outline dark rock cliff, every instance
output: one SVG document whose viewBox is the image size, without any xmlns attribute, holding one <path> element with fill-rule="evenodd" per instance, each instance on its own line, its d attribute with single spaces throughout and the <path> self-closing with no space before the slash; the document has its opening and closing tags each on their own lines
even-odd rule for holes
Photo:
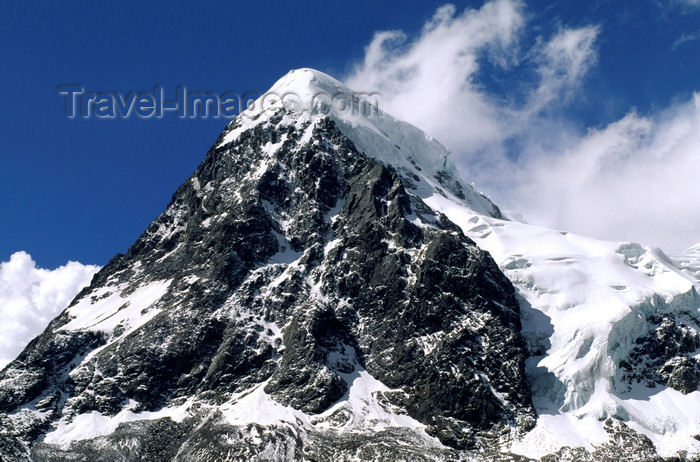
<svg viewBox="0 0 700 462">
<path fill-rule="evenodd" d="M 276 116 L 243 132 L 232 142 L 212 148 L 196 172 L 178 189 L 167 208 L 124 255 L 115 256 L 66 310 L 0 374 L 0 451 L 7 460 L 151 460 L 217 460 L 229 453 L 250 460 L 328 460 L 324 454 L 367 455 L 385 460 L 444 460 L 454 456 L 456 448 L 498 450 L 498 440 L 515 429 L 523 431 L 533 427 L 535 416 L 524 372 L 525 346 L 520 334 L 520 316 L 513 288 L 492 260 L 444 216 L 429 209 L 413 191 L 417 181 L 359 151 L 328 116 L 291 124 L 283 109 Z M 402 427 L 356 430 L 364 438 L 320 427 L 300 432 L 292 426 L 226 425 L 215 408 L 260 385 L 274 401 L 314 416 L 347 398 L 350 375 L 362 369 L 389 388 L 376 398 L 394 413 L 410 415 L 443 444 L 424 447 L 429 438 Z M 135 414 L 188 403 L 198 403 L 184 420 L 175 421 L 167 417 L 124 423 L 108 434 L 60 445 L 42 441 L 46 432 L 89 412 L 111 417 L 129 407 Z M 78 308 L 107 302 L 118 296 L 125 300 L 123 305 L 91 325 L 80 324 Z M 143 287 L 166 280 L 167 290 L 153 302 L 136 308 Z M 107 328 L 107 318 L 121 321 Z"/>
</svg>

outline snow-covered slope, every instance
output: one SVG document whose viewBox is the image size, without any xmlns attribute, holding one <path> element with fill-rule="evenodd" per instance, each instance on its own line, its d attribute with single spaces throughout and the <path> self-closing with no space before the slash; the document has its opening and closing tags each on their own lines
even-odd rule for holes
<svg viewBox="0 0 700 462">
<path fill-rule="evenodd" d="M 688 325 L 697 332 L 700 324 L 700 243 L 673 260 L 655 247 L 643 248 L 635 243 L 607 242 L 502 219 L 497 208 L 461 180 L 446 149 L 413 126 L 396 120 L 389 115 L 365 117 L 354 100 L 353 111 L 331 108 L 330 115 L 359 147 L 381 161 L 409 174 L 416 174 L 426 181 L 418 193 L 431 208 L 444 213 L 482 248 L 489 251 L 520 294 L 524 334 L 534 355 L 530 358 L 528 371 L 539 416 L 538 426 L 521 441 L 514 443 L 513 450 L 532 457 L 540 457 L 565 445 L 590 448 L 609 439 L 602 423 L 609 417 L 620 419 L 636 430 L 650 437 L 662 455 L 671 457 L 681 449 L 700 456 L 700 441 L 692 437 L 700 434 L 700 391 L 682 393 L 661 383 L 641 380 L 629 369 L 644 368 L 645 364 L 629 364 L 634 349 L 659 326 L 657 318 L 671 316 L 675 324 Z M 354 95 L 352 91 L 325 74 L 309 69 L 293 71 L 272 87 L 270 94 L 320 95 Z M 445 171 L 458 188 L 445 188 L 434 181 Z M 314 99 L 301 98 L 303 107 L 312 108 Z M 700 348 L 685 355 L 700 358 Z"/>
<path fill-rule="evenodd" d="M 694 280 L 700 280 L 700 244 L 696 244 L 681 254 L 672 259 L 677 263 L 677 267 L 682 271 L 689 275 Z"/>
<path fill-rule="evenodd" d="M 632 243 L 608 242 L 516 222 L 500 220 L 474 213 L 439 195 L 424 200 L 433 208 L 444 213 L 457 224 L 482 248 L 488 250 L 519 292 L 523 330 L 533 356 L 528 360 L 528 375 L 539 416 L 537 427 L 512 446 L 513 452 L 539 458 L 564 446 L 582 446 L 589 450 L 609 439 L 603 422 L 609 417 L 623 421 L 631 428 L 651 438 L 661 456 L 674 456 L 681 450 L 700 456 L 700 441 L 693 436 L 700 435 L 700 392 L 694 390 L 685 394 L 652 379 L 655 372 L 634 374 L 634 369 L 646 367 L 633 350 L 651 335 L 665 316 L 677 326 L 689 326 L 697 333 L 700 319 L 699 275 L 700 253 L 697 246 L 675 259 L 668 257 L 661 249 Z M 700 358 L 700 348 L 692 348 L 685 356 Z"/>
</svg>

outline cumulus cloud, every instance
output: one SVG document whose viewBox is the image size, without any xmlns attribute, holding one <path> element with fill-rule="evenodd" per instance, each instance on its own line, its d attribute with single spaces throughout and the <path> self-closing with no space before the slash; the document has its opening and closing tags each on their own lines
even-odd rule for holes
<svg viewBox="0 0 700 462">
<path fill-rule="evenodd" d="M 445 144 L 454 154 L 466 181 L 471 181 L 503 207 L 522 213 L 530 222 L 612 240 L 633 240 L 661 246 L 674 253 L 700 240 L 700 231 L 692 224 L 700 222 L 700 208 L 692 198 L 699 190 L 691 172 L 698 172 L 698 97 L 650 117 L 631 112 L 622 119 L 603 128 L 586 130 L 565 116 L 572 103 L 585 96 L 583 83 L 597 63 L 600 26 L 592 25 L 575 28 L 559 27 L 551 31 L 529 28 L 525 3 L 515 0 L 493 0 L 476 9 L 460 11 L 450 5 L 439 8 L 416 37 L 409 37 L 401 31 L 378 32 L 367 47 L 365 56 L 344 80 L 357 91 L 380 91 L 385 110 L 422 128 Z"/>
<path fill-rule="evenodd" d="M 0 370 L 19 354 L 29 341 L 42 332 L 51 320 L 61 312 L 81 289 L 88 284 L 99 267 L 72 262 L 53 270 L 37 268 L 30 255 L 25 252 L 16 252 L 11 256 L 9 261 L 0 263 Z"/>
<path fill-rule="evenodd" d="M 381 93 L 383 106 L 385 110 L 421 128 L 437 138 L 456 154 L 458 163 L 466 169 L 465 178 L 489 189 L 496 178 L 501 183 L 503 171 L 514 173 L 517 167 L 512 161 L 508 143 L 541 138 L 539 133 L 548 133 L 547 144 L 557 147 L 568 134 L 553 125 L 561 125 L 561 120 L 542 116 L 573 99 L 587 73 L 597 60 L 596 40 L 599 32 L 599 27 L 560 28 L 549 36 L 537 36 L 535 40 L 526 40 L 527 15 L 524 3 L 514 0 L 495 0 L 485 3 L 479 10 L 467 9 L 460 13 L 451 5 L 441 7 L 425 25 L 418 36 L 410 40 L 402 31 L 378 32 L 367 47 L 365 57 L 344 80 L 350 87 L 360 91 L 377 91 Z M 494 75 L 502 79 L 506 88 L 500 92 L 490 91 L 486 80 Z"/>
</svg>

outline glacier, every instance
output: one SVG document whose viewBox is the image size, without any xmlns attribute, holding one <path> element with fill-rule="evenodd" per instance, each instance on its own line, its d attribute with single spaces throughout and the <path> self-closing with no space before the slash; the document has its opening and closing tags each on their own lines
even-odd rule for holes
<svg viewBox="0 0 700 462">
<path fill-rule="evenodd" d="M 533 355 L 528 361 L 528 375 L 538 416 L 538 425 L 521 440 L 513 443 L 512 451 L 533 458 L 539 458 L 564 446 L 582 446 L 591 451 L 610 437 L 602 428 L 607 417 L 620 419 L 652 440 L 660 455 L 670 457 L 683 450 L 697 457 L 700 452 L 700 442 L 692 436 L 700 434 L 700 393 L 696 391 L 685 395 L 675 390 L 658 386 L 650 389 L 637 383 L 630 391 L 620 385 L 620 362 L 628 356 L 636 341 L 649 333 L 651 316 L 666 314 L 687 315 L 696 326 L 700 307 L 697 248 L 692 249 L 675 259 L 665 255 L 661 249 L 632 243 L 603 241 L 513 221 L 506 221 L 474 213 L 451 198 L 436 195 L 425 200 L 431 207 L 444 213 L 483 248 L 489 251 L 518 291 L 523 322 L 523 331 Z"/>
</svg>

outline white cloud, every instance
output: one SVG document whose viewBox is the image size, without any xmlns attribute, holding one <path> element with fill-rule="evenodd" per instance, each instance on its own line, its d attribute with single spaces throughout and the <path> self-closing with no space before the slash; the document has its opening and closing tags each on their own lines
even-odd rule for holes
<svg viewBox="0 0 700 462">
<path fill-rule="evenodd" d="M 504 128 L 501 112 L 489 95 L 482 92 L 474 77 L 480 69 L 480 60 L 484 58 L 501 67 L 507 67 L 515 57 L 513 50 L 517 45 L 517 37 L 525 23 L 522 4 L 516 1 L 496 0 L 485 5 L 479 10 L 467 10 L 457 15 L 453 5 L 442 6 L 425 25 L 418 38 L 409 42 L 401 31 L 378 32 L 367 48 L 365 59 L 345 81 L 354 90 L 370 89 L 381 93 L 386 110 L 436 135 L 445 143 L 467 142 L 475 148 L 487 146 L 499 139 Z M 459 130 L 442 129 L 454 127 L 457 122 Z"/>
<path fill-rule="evenodd" d="M 607 239 L 635 240 L 676 252 L 700 240 L 700 202 L 694 198 L 700 192 L 693 174 L 699 171 L 700 133 L 698 97 L 651 117 L 632 113 L 602 129 L 583 130 L 565 114 L 572 102 L 585 97 L 583 83 L 598 59 L 597 41 L 602 29 L 595 25 L 577 28 L 560 27 L 549 33 L 540 29 L 534 40 L 527 26 L 525 4 L 514 0 L 492 0 L 479 9 L 459 12 L 452 6 L 441 7 L 413 40 L 400 31 L 378 32 L 366 50 L 365 58 L 346 79 L 349 86 L 359 91 L 380 91 L 385 110 L 422 128 L 445 144 L 455 155 L 464 177 L 505 207 L 521 213 L 531 222 Z M 506 90 L 496 91 L 486 77 L 485 73 L 496 73 Z"/>
<path fill-rule="evenodd" d="M 81 288 L 88 284 L 99 267 L 72 262 L 53 270 L 49 270 L 37 268 L 30 255 L 24 252 L 16 252 L 11 256 L 9 261 L 0 263 L 0 369 L 13 360 L 32 339 L 43 331 L 50 321 L 64 309 Z"/>
<path fill-rule="evenodd" d="M 673 0 L 673 3 L 691 7 L 700 7 L 700 0 Z"/>
<path fill-rule="evenodd" d="M 685 34 L 682 35 L 672 44 L 671 49 L 674 50 L 678 49 L 682 45 L 700 39 L 700 32 L 695 32 L 697 33 Z"/>
<path fill-rule="evenodd" d="M 533 222 L 597 237 L 615 240 L 633 240 L 648 244 L 659 245 L 672 252 L 679 252 L 700 240 L 700 210 L 698 174 L 700 170 L 700 95 L 696 93 L 690 101 L 672 107 L 653 117 L 642 117 L 633 112 L 602 129 L 592 130 L 561 153 L 548 153 L 527 158 L 520 166 L 519 177 L 514 182 L 517 186 L 504 195 L 511 202 L 518 203 L 521 209 Z"/>
<path fill-rule="evenodd" d="M 549 132 L 548 143 L 556 146 L 564 135 L 551 124 L 559 125 L 561 120 L 542 117 L 542 113 L 556 109 L 574 98 L 584 78 L 597 59 L 595 44 L 599 29 L 594 26 L 573 29 L 561 28 L 549 38 L 540 36 L 528 47 L 525 39 L 526 13 L 524 3 L 513 0 L 495 0 L 484 4 L 480 10 L 468 9 L 460 13 L 451 5 L 441 7 L 427 23 L 417 37 L 411 41 L 402 31 L 378 32 L 366 50 L 365 58 L 344 81 L 357 91 L 381 92 L 384 109 L 430 133 L 452 150 L 461 166 L 466 167 L 465 178 L 491 188 L 491 172 L 498 172 L 498 182 L 502 180 L 502 170 L 513 171 L 517 166 L 507 157 L 506 142 L 540 136 L 534 132 Z M 497 94 L 489 92 L 483 78 L 487 72 L 501 72 L 507 80 L 508 91 Z M 520 82 L 511 79 L 512 75 L 522 75 Z"/>
<path fill-rule="evenodd" d="M 539 85 L 533 95 L 533 100 L 529 109 L 535 111 L 546 107 L 556 100 L 562 98 L 567 101 L 573 97 L 583 79 L 597 60 L 595 44 L 599 31 L 598 27 L 590 26 L 577 29 L 562 29 L 540 49 L 536 49 L 537 71 L 540 77 Z"/>
<path fill-rule="evenodd" d="M 664 12 L 669 11 L 678 11 L 683 14 L 690 14 L 695 13 L 700 6 L 700 0 L 655 0 L 655 2 Z"/>
</svg>

